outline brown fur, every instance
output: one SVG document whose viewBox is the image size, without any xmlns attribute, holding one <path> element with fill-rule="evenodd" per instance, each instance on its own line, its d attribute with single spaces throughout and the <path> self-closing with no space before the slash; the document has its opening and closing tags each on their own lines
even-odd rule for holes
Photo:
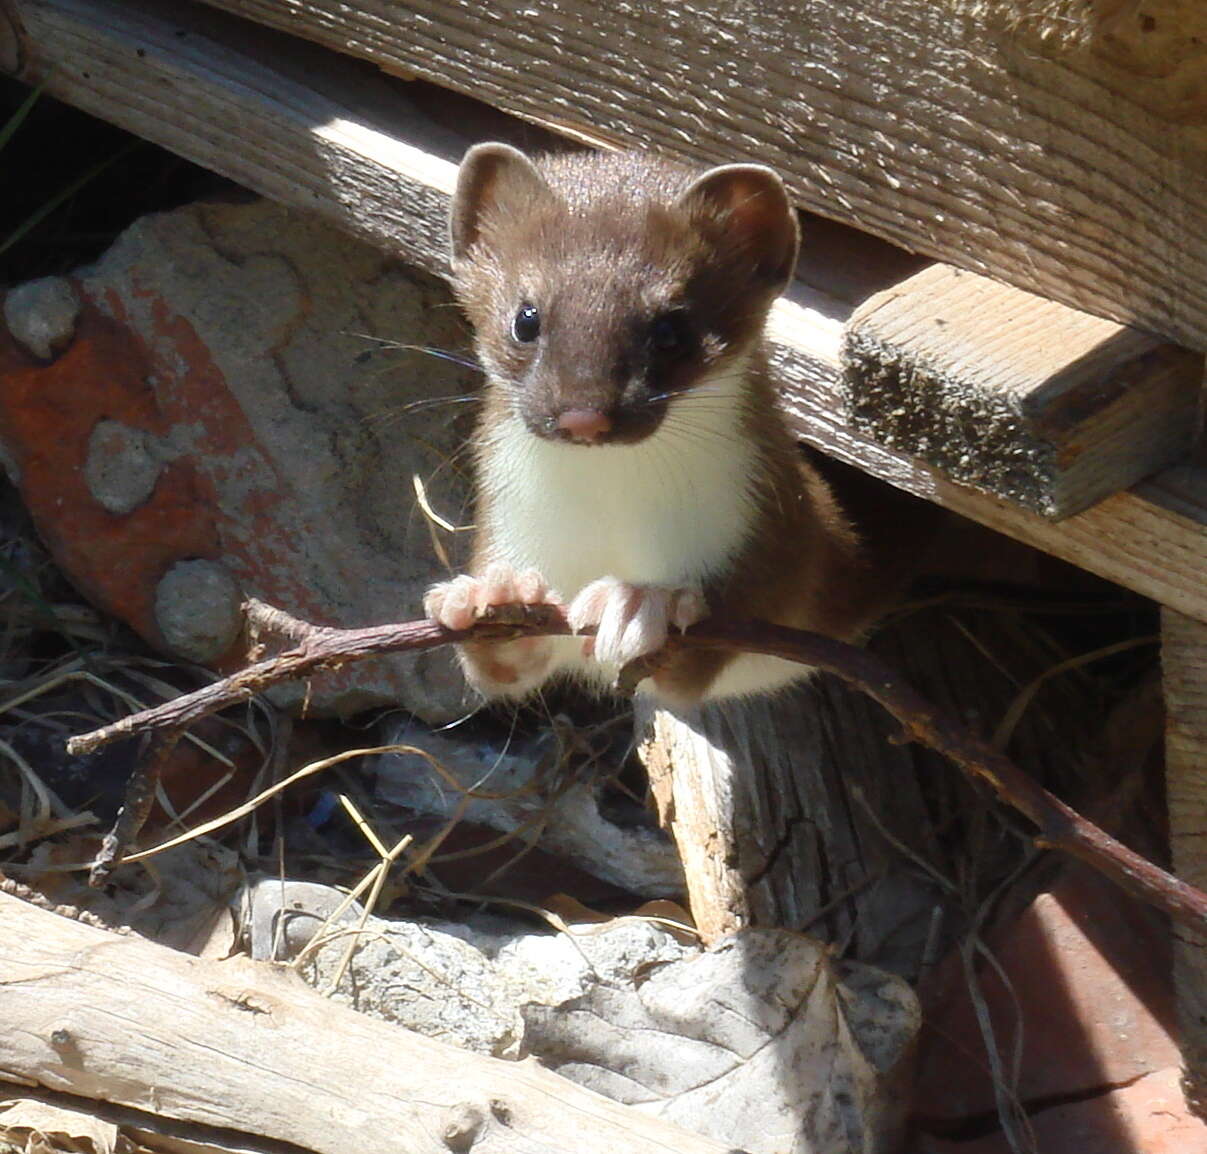
<svg viewBox="0 0 1207 1154">
<path fill-rule="evenodd" d="M 844 640 L 858 637 L 884 608 L 883 586 L 875 583 L 858 535 L 821 475 L 803 458 L 778 409 L 766 370 L 760 364 L 752 370 L 745 433 L 759 446 L 765 486 L 748 544 L 722 577 L 704 586 L 711 613 L 730 619 L 757 618 L 792 627 L 813 630 Z M 682 653 L 654 677 L 660 691 L 675 699 L 698 699 L 732 655 L 716 652 L 697 651 Z"/>
<path fill-rule="evenodd" d="M 802 456 L 778 409 L 760 341 L 768 310 L 794 269 L 796 250 L 795 220 L 781 192 L 761 190 L 735 214 L 705 197 L 685 208 L 679 201 L 698 174 L 652 157 L 624 155 L 548 157 L 537 165 L 547 187 L 522 170 L 497 171 L 480 165 L 470 186 L 463 182 L 452 218 L 455 291 L 476 331 L 477 348 L 489 380 L 477 437 L 480 470 L 490 464 L 492 427 L 513 413 L 537 433 L 565 406 L 604 409 L 615 416 L 616 440 L 640 440 L 655 430 L 678 393 L 738 352 L 754 348 L 741 424 L 733 433 L 754 446 L 758 495 L 747 541 L 725 570 L 704 583 L 710 612 L 730 618 L 758 618 L 847 638 L 857 637 L 884 608 L 886 588 L 825 479 Z M 645 336 L 633 320 L 671 309 L 685 310 L 700 338 L 689 356 L 661 368 L 651 363 Z M 729 658 L 725 653 L 681 653 L 654 678 L 660 693 L 679 703 L 700 698 Z M 550 338 L 537 349 L 511 339 L 509 325 L 520 300 L 550 301 L 541 318 Z M 489 531 L 480 528 L 470 572 L 480 575 L 493 556 Z M 488 492 L 479 490 L 477 522 L 484 527 L 495 518 Z M 484 647 L 475 646 L 467 657 L 499 667 Z M 596 449 L 584 446 L 584 469 Z M 671 395 L 653 405 L 649 397 Z"/>
</svg>

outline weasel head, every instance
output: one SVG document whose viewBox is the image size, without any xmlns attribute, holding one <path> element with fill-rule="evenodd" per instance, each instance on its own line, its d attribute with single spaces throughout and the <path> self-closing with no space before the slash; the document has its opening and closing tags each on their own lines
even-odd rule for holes
<svg viewBox="0 0 1207 1154">
<path fill-rule="evenodd" d="M 770 305 L 793 274 L 799 242 L 796 218 L 778 175 L 755 164 L 723 166 L 700 175 L 672 163 L 636 154 L 573 154 L 533 160 L 506 144 L 482 144 L 470 149 L 461 165 L 450 221 L 454 289 L 475 330 L 476 347 L 491 387 L 503 390 L 508 412 L 537 437 L 586 445 L 633 444 L 657 431 L 669 408 L 713 380 L 759 341 Z"/>
</svg>

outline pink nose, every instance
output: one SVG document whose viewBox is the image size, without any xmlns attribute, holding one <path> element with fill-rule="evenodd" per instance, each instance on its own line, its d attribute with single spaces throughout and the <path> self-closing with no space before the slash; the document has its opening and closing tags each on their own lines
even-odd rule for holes
<svg viewBox="0 0 1207 1154">
<path fill-rule="evenodd" d="M 599 410 L 587 408 L 565 410 L 557 419 L 557 428 L 576 441 L 591 443 L 601 440 L 613 427 L 611 418 Z"/>
</svg>

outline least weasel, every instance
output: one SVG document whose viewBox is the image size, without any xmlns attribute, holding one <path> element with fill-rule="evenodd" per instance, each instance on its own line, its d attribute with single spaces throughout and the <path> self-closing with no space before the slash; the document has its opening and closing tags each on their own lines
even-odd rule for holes
<svg viewBox="0 0 1207 1154">
<path fill-rule="evenodd" d="M 669 629 L 686 629 L 709 614 L 766 620 L 849 639 L 863 632 L 885 597 L 850 523 L 818 471 L 804 460 L 776 405 L 762 336 L 770 307 L 794 273 L 799 243 L 797 220 L 779 176 L 765 166 L 727 165 L 702 173 L 636 153 L 557 155 L 534 160 L 504 144 L 481 144 L 468 151 L 459 171 L 450 224 L 454 292 L 472 324 L 487 384 L 476 436 L 476 532 L 469 573 L 432 587 L 424 604 L 430 618 L 457 630 L 504 604 L 566 603 L 573 627 L 597 626 L 595 638 L 537 638 L 463 645 L 459 653 L 469 681 L 489 697 L 524 695 L 558 672 L 608 684 L 623 663 L 662 647 Z M 707 651 L 678 652 L 639 688 L 675 706 L 772 690 L 809 671 L 780 659 Z"/>
</svg>

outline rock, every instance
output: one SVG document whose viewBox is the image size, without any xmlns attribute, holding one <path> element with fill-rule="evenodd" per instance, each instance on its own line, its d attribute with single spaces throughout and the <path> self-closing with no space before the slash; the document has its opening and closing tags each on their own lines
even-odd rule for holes
<svg viewBox="0 0 1207 1154">
<path fill-rule="evenodd" d="M 101 420 L 93 427 L 89 440 L 84 468 L 84 477 L 90 493 L 108 512 L 121 515 L 131 513 L 150 498 L 165 464 L 165 456 L 145 430 L 130 427 L 118 421 Z"/>
<path fill-rule="evenodd" d="M 526 1039 L 522 1010 L 530 1005 L 555 1006 L 582 996 L 598 983 L 632 987 L 639 974 L 655 965 L 679 960 L 693 952 L 680 944 L 667 932 L 641 919 L 619 919 L 578 937 L 534 932 L 517 921 L 480 917 L 472 924 L 370 917 L 333 995 L 362 1011 L 433 1037 L 451 1038 L 470 1049 L 503 1057 L 520 1057 Z M 347 931 L 361 923 L 362 907 L 335 889 L 314 883 L 265 878 L 248 887 L 242 900 L 244 932 L 253 958 L 292 961 L 305 951 L 307 959 L 300 972 L 310 984 L 325 990 L 333 985 L 350 941 Z M 336 928 L 329 944 L 314 945 L 316 936 L 330 925 Z"/>
<path fill-rule="evenodd" d="M 422 752 L 385 755 L 375 760 L 376 795 L 383 801 L 446 820 L 463 805 L 467 790 L 477 793 L 460 812 L 461 820 L 531 839 L 544 850 L 628 892 L 650 898 L 680 895 L 684 888 L 682 866 L 672 842 L 652 824 L 640 824 L 641 813 L 628 825 L 617 824 L 601 812 L 598 795 L 589 778 L 565 783 L 563 775 L 552 788 L 548 778 L 560 759 L 557 724 L 532 740 L 508 737 L 502 746 L 468 739 L 460 729 L 451 740 L 404 724 L 385 736 L 387 743 L 409 745 Z M 446 774 L 434 772 L 428 758 L 436 759 Z"/>
<path fill-rule="evenodd" d="M 61 277 L 45 277 L 14 288 L 5 298 L 3 314 L 5 323 L 12 336 L 29 354 L 43 361 L 51 360 L 64 350 L 73 338 L 81 305 L 72 283 Z"/>
<path fill-rule="evenodd" d="M 530 1053 L 565 1076 L 614 1098 L 758 1154 L 879 1154 L 890 1149 L 904 1111 L 904 1090 L 919 1019 L 917 1003 L 907 982 L 867 966 L 834 963 L 829 946 L 787 931 L 747 931 L 706 952 L 681 944 L 665 929 L 640 917 L 627 917 L 550 936 L 492 916 L 463 925 L 370 918 L 339 989 L 361 1009 L 486 1052 L 510 1056 Z M 247 890 L 244 920 L 254 956 L 288 959 L 308 950 L 302 973 L 325 986 L 348 948 L 346 932 L 316 949 L 307 943 L 344 900 L 326 887 L 264 879 Z M 343 931 L 361 920 L 355 905 L 337 918 Z"/>
<path fill-rule="evenodd" d="M 133 869 L 119 871 L 105 888 L 89 887 L 85 876 L 63 867 L 87 854 L 96 843 L 94 834 L 43 841 L 34 849 L 24 867 L 41 892 L 53 903 L 86 911 L 112 926 L 127 926 L 143 936 L 180 951 L 196 955 L 229 957 L 234 948 L 234 921 L 229 903 L 237 898 L 246 876 L 236 852 L 213 843 L 204 846 L 195 841 L 157 853 L 155 873 Z"/>
<path fill-rule="evenodd" d="M 93 267 L 12 290 L 3 301 L 8 331 L 0 330 L 0 451 L 56 561 L 81 591 L 156 646 L 190 654 L 225 672 L 245 660 L 225 619 L 192 629 L 176 614 L 162 619 L 164 577 L 183 563 L 212 562 L 243 592 L 316 623 L 355 626 L 415 618 L 427 583 L 448 571 L 443 555 L 458 539 L 430 525 L 415 504 L 414 478 L 423 480 L 431 506 L 454 522 L 461 517 L 467 493 L 455 460 L 472 405 L 447 403 L 470 392 L 476 375 L 413 348 L 464 350 L 469 340 L 443 286 L 310 216 L 266 202 L 198 204 L 138 220 Z M 379 660 L 319 676 L 292 695 L 313 710 L 346 712 L 376 704 L 400 704 L 432 721 L 449 721 L 463 710 L 463 682 L 445 651 Z"/>
<path fill-rule="evenodd" d="M 232 647 L 243 625 L 241 609 L 242 593 L 231 574 L 220 563 L 202 560 L 178 561 L 161 579 L 156 590 L 155 619 L 166 644 L 177 655 L 201 664 L 217 660 Z"/>
<path fill-rule="evenodd" d="M 512 988 L 486 957 L 471 944 L 433 924 L 371 917 L 359 932 L 362 909 L 356 902 L 335 917 L 345 895 L 315 883 L 264 879 L 247 891 L 244 922 L 248 928 L 253 957 L 292 961 L 331 920 L 335 931 L 329 944 L 310 949 L 299 972 L 319 990 L 330 990 L 333 997 L 362 1011 L 429 1036 L 453 1041 L 471 1050 L 499 1057 L 517 1057 L 524 1031 Z M 344 965 L 350 942 L 349 933 L 360 933 L 357 947 Z"/>
</svg>

